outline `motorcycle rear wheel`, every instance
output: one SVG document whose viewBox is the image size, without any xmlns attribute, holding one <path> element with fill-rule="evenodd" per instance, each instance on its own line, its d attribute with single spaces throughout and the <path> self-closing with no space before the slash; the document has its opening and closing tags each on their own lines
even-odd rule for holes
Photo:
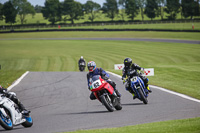
<svg viewBox="0 0 200 133">
<path fill-rule="evenodd" d="M 82 73 L 85 69 L 85 67 L 81 66 L 80 65 L 79 69 Z"/>
<path fill-rule="evenodd" d="M 108 111 L 113 112 L 114 110 L 114 108 L 111 101 L 109 100 L 108 95 L 102 95 L 100 98 L 103 104 L 107 109 Z"/>
<path fill-rule="evenodd" d="M 23 123 L 22 124 L 23 126 L 27 128 L 32 126 L 33 125 L 33 121 L 31 117 L 30 116 L 26 117 L 28 116 L 25 116 L 26 121 Z"/>
</svg>

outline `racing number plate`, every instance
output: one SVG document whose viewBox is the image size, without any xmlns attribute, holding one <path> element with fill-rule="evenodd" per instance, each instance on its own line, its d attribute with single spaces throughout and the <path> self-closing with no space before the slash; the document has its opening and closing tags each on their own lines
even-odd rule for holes
<svg viewBox="0 0 200 133">
<path fill-rule="evenodd" d="M 96 81 L 92 83 L 92 88 L 95 89 L 97 88 L 102 84 L 100 80 L 96 80 Z"/>
<path fill-rule="evenodd" d="M 136 82 L 137 81 L 137 77 L 133 77 L 131 80 L 131 81 Z"/>
</svg>

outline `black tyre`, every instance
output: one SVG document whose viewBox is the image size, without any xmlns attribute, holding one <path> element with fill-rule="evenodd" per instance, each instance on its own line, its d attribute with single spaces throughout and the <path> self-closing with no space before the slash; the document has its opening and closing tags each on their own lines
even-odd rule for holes
<svg viewBox="0 0 200 133">
<path fill-rule="evenodd" d="M 111 100 L 108 95 L 103 95 L 100 97 L 101 101 L 105 107 L 106 107 L 108 111 L 113 112 L 114 110 L 113 104 L 112 104 Z"/>
<path fill-rule="evenodd" d="M 79 69 L 81 72 L 85 70 L 85 67 L 81 66 L 80 68 L 79 66 Z"/>
<path fill-rule="evenodd" d="M 8 111 L 6 110 L 4 111 L 7 113 L 8 117 L 7 119 L 2 113 L 1 111 L 0 114 L 0 124 L 4 129 L 8 130 L 12 130 L 13 128 L 13 124 L 10 116 Z"/>
<path fill-rule="evenodd" d="M 120 98 L 117 98 L 118 102 L 117 100 L 117 105 L 115 107 L 116 110 L 121 110 L 122 108 L 121 101 L 120 103 Z"/>
<path fill-rule="evenodd" d="M 138 91 L 142 101 L 143 101 L 144 104 L 147 104 L 148 102 L 147 98 L 145 97 L 140 87 L 138 90 Z"/>
<path fill-rule="evenodd" d="M 33 121 L 31 117 L 29 116 L 25 116 L 26 121 L 23 123 L 21 124 L 25 127 L 27 127 L 27 128 L 32 126 L 33 125 Z"/>
</svg>

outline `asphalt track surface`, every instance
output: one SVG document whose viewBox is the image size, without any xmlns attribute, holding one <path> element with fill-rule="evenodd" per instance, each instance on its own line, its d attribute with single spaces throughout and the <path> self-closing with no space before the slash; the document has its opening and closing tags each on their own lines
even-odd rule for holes
<svg viewBox="0 0 200 133">
<path fill-rule="evenodd" d="M 154 88 L 151 88 L 153 92 L 150 94 L 148 99 L 149 103 L 145 105 L 137 99 L 133 100 L 131 94 L 126 91 L 122 83 L 121 79 L 110 74 L 112 80 L 116 82 L 118 89 L 122 95 L 122 100 L 121 100 L 123 108 L 121 111 L 108 112 L 106 108 L 97 100 L 93 100 L 93 101 L 89 99 L 90 91 L 87 89 L 86 72 L 29 72 L 22 81 L 11 90 L 15 92 L 27 109 L 31 110 L 31 114 L 33 119 L 33 126 L 30 128 L 25 128 L 21 126 L 14 127 L 13 131 L 9 131 L 6 133 L 51 133 L 58 132 L 71 131 L 83 129 L 91 129 L 117 127 L 147 123 L 170 120 L 190 118 L 196 117 L 200 117 L 200 103 L 185 99 L 175 95 L 170 94 Z M 0 132 L 6 131 L 0 126 Z"/>
</svg>

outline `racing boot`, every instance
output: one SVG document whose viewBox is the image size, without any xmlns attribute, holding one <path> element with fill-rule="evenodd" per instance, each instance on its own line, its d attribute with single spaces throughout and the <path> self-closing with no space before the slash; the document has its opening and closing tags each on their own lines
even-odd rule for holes
<svg viewBox="0 0 200 133">
<path fill-rule="evenodd" d="M 133 96 L 133 100 L 137 98 L 137 97 L 131 89 L 129 89 L 129 91 Z"/>
<path fill-rule="evenodd" d="M 91 100 L 95 100 L 96 98 L 93 92 L 91 92 L 90 97 Z"/>
<path fill-rule="evenodd" d="M 31 111 L 29 111 L 25 109 L 21 112 L 24 116 L 25 115 L 28 116 Z"/>
<path fill-rule="evenodd" d="M 147 82 L 146 87 L 149 93 L 151 93 L 153 91 L 149 88 L 148 84 Z"/>
<path fill-rule="evenodd" d="M 137 96 L 133 93 L 132 92 L 133 98 L 133 100 L 137 98 Z"/>
<path fill-rule="evenodd" d="M 20 112 L 24 115 L 30 115 L 28 114 L 32 111 L 28 111 L 27 108 L 26 110 L 24 106 L 20 101 L 18 105 L 19 106 Z"/>
<path fill-rule="evenodd" d="M 115 89 L 115 91 L 118 97 L 121 97 L 121 95 L 117 89 Z"/>
<path fill-rule="evenodd" d="M 149 82 L 148 78 L 141 76 L 143 77 L 141 77 L 144 82 L 145 86 L 147 89 L 150 94 L 152 91 L 149 87 L 148 84 L 148 80 Z"/>
</svg>

